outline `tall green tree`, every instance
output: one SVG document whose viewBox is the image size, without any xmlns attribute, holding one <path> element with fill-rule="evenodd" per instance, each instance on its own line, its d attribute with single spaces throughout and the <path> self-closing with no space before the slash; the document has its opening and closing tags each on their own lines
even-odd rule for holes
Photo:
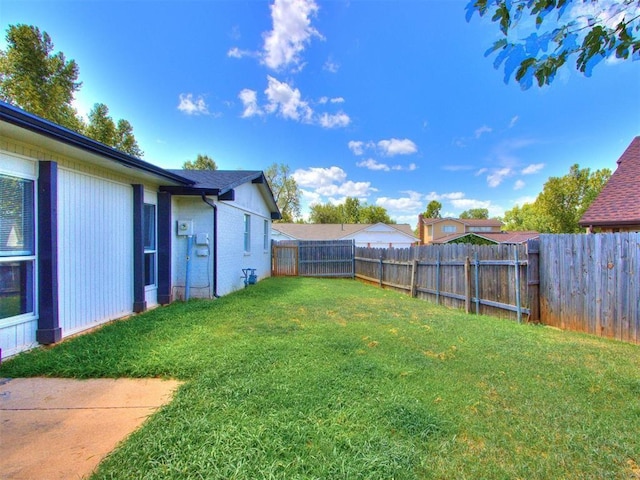
<svg viewBox="0 0 640 480">
<path fill-rule="evenodd" d="M 143 153 L 139 147 L 133 133 L 133 128 L 128 121 L 121 119 L 118 121 L 117 125 L 109 114 L 109 109 L 104 103 L 96 103 L 88 115 L 89 121 L 85 128 L 84 133 L 86 136 L 133 156 L 142 157 Z"/>
<path fill-rule="evenodd" d="M 310 208 L 309 222 L 315 224 L 334 224 L 343 223 L 343 213 L 341 207 L 328 203 L 324 204 L 313 204 Z"/>
<path fill-rule="evenodd" d="M 198 154 L 196 159 L 192 161 L 188 160 L 184 162 L 182 168 L 189 170 L 217 170 L 217 164 L 212 158 L 207 155 Z"/>
<path fill-rule="evenodd" d="M 526 204 L 521 207 L 517 206 L 505 213 L 505 225 L 508 230 L 535 230 L 545 233 L 579 233 L 584 230 L 578 224 L 581 217 L 598 195 L 612 174 L 609 169 L 603 169 L 593 172 L 588 168 L 580 168 L 578 164 L 572 165 L 568 174 L 561 177 L 550 177 L 544 185 L 543 190 L 532 204 Z"/>
<path fill-rule="evenodd" d="M 423 214 L 424 218 L 441 218 L 441 214 L 442 204 L 436 200 L 431 200 L 427 206 L 426 210 Z"/>
<path fill-rule="evenodd" d="M 144 155 L 144 152 L 140 149 L 133 133 L 133 127 L 127 120 L 121 119 L 117 123 L 115 135 L 114 147 L 119 150 L 129 154 L 130 155 L 140 158 Z"/>
<path fill-rule="evenodd" d="M 361 207 L 359 199 L 354 197 L 347 197 L 343 206 L 343 213 L 344 223 L 348 223 L 355 224 L 360 223 L 360 213 Z"/>
<path fill-rule="evenodd" d="M 301 193 L 297 183 L 291 174 L 289 165 L 273 163 L 264 172 L 282 216 L 281 222 L 292 223 L 300 216 L 300 199 Z"/>
<path fill-rule="evenodd" d="M 489 219 L 489 213 L 488 209 L 484 208 L 473 208 L 462 212 L 459 216 L 459 218 L 464 219 Z"/>
<path fill-rule="evenodd" d="M 74 93 L 79 90 L 81 83 L 77 81 L 79 70 L 74 60 L 67 61 L 63 52 L 52 53 L 54 46 L 50 36 L 36 27 L 22 24 L 8 26 L 6 37 L 7 49 L 0 51 L 0 99 L 53 122 L 78 132 L 82 130 L 82 122 L 72 104 Z"/>
<path fill-rule="evenodd" d="M 477 12 L 481 17 L 486 16 L 499 25 L 500 37 L 485 55 L 498 52 L 493 65 L 497 68 L 504 64 L 506 82 L 515 71 L 515 78 L 524 89 L 529 88 L 535 79 L 539 87 L 552 82 L 558 70 L 570 60 L 575 59 L 575 68 L 587 76 L 591 75 L 594 66 L 603 60 L 611 57 L 636 60 L 640 59 L 640 0 L 471 0 L 467 6 L 467 22 Z"/>
<path fill-rule="evenodd" d="M 115 142 L 116 130 L 116 126 L 113 120 L 109 115 L 109 109 L 104 103 L 96 103 L 88 115 L 89 122 L 85 129 L 85 135 L 106 145 L 112 146 Z"/>
<path fill-rule="evenodd" d="M 397 223 L 389 215 L 387 211 L 384 207 L 376 205 L 372 205 L 364 204 L 360 210 L 360 223 L 369 224 L 379 223 L 392 224 Z"/>
</svg>

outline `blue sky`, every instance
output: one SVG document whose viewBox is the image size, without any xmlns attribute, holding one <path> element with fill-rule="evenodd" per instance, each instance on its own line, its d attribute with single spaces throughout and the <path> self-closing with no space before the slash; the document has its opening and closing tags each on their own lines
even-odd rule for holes
<svg viewBox="0 0 640 480">
<path fill-rule="evenodd" d="M 492 217 L 536 197 L 548 177 L 564 175 L 575 162 L 582 167 L 615 169 L 615 162 L 635 135 L 640 135 L 640 62 L 610 62 L 598 64 L 591 79 L 567 67 L 549 87 L 524 90 L 515 82 L 504 83 L 504 75 L 484 53 L 498 37 L 497 27 L 484 17 L 465 21 L 466 0 L 238 1 L 62 1 L 2 0 L 0 4 L 1 49 L 8 25 L 26 23 L 50 34 L 55 49 L 78 63 L 83 85 L 75 101 L 79 111 L 86 113 L 97 102 L 106 103 L 113 118 L 130 120 L 145 160 L 166 168 L 177 168 L 200 153 L 213 157 L 220 169 L 263 170 L 274 162 L 288 164 L 303 192 L 303 214 L 313 202 L 341 202 L 350 195 L 370 204 L 384 206 L 395 221 L 416 226 L 417 216 L 433 198 L 443 203 L 443 215 L 454 216 L 470 208 L 488 208 Z"/>
</svg>

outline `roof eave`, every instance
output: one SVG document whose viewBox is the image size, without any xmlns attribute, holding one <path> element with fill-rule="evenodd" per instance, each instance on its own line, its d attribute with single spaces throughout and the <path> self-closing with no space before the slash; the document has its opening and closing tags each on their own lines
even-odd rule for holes
<svg viewBox="0 0 640 480">
<path fill-rule="evenodd" d="M 42 118 L 0 101 L 0 120 L 40 135 L 42 135 L 57 141 L 109 159 L 129 168 L 132 168 L 156 175 L 184 185 L 193 185 L 192 181 L 120 151 Z"/>
</svg>

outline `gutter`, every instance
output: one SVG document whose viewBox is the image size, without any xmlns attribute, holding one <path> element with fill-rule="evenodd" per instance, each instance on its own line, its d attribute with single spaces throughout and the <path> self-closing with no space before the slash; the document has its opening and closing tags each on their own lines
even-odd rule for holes
<svg viewBox="0 0 640 480">
<path fill-rule="evenodd" d="M 207 199 L 206 195 L 203 193 L 201 197 L 204 203 L 212 207 L 213 211 L 213 231 L 212 248 L 213 276 L 212 280 L 213 288 L 213 298 L 219 298 L 217 291 L 217 236 L 218 238 L 217 229 L 218 225 L 217 214 L 217 205 Z"/>
</svg>

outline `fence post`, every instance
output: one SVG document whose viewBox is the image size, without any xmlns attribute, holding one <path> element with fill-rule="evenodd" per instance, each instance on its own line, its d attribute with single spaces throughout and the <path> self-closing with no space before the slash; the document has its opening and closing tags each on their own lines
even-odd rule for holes
<svg viewBox="0 0 640 480">
<path fill-rule="evenodd" d="M 464 270 L 465 286 L 465 310 L 468 315 L 471 310 L 471 286 L 470 263 L 470 258 L 468 255 L 465 260 Z"/>
<path fill-rule="evenodd" d="M 474 258 L 475 274 L 475 305 L 476 315 L 479 315 L 480 311 L 480 304 L 479 281 L 479 265 L 478 252 L 476 249 Z"/>
<path fill-rule="evenodd" d="M 411 292 L 410 294 L 412 298 L 415 297 L 416 293 L 417 281 L 417 272 L 418 260 L 414 259 L 412 263 L 411 280 Z"/>
<path fill-rule="evenodd" d="M 530 312 L 529 317 L 529 322 L 540 322 L 540 303 L 539 290 L 540 286 L 539 269 L 539 263 L 540 239 L 532 239 L 527 241 L 527 274 L 528 300 Z"/>
<path fill-rule="evenodd" d="M 379 261 L 379 285 L 381 289 L 383 285 L 383 256 L 381 253 Z"/>
<path fill-rule="evenodd" d="M 436 304 L 440 305 L 440 262 L 441 264 L 440 257 L 440 250 L 437 250 L 436 272 Z"/>
<path fill-rule="evenodd" d="M 521 305 L 520 282 L 520 266 L 518 250 L 518 246 L 516 243 L 514 246 L 514 253 L 515 275 L 516 302 L 517 314 L 517 322 L 520 323 L 522 322 L 522 309 Z"/>
</svg>

